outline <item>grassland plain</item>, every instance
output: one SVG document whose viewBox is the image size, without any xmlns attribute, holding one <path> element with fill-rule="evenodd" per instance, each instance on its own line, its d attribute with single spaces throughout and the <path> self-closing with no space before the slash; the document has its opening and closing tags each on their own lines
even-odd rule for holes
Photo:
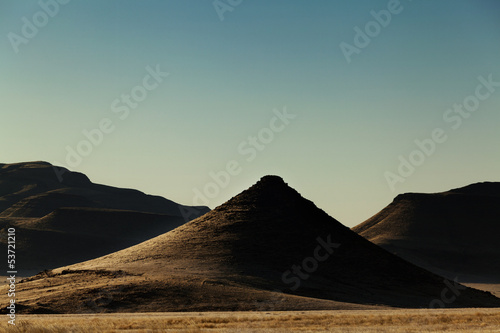
<svg viewBox="0 0 500 333">
<path fill-rule="evenodd" d="M 130 313 L 71 315 L 20 315 L 16 326 L 9 325 L 5 319 L 0 324 L 0 332 L 60 333 L 65 332 L 83 333 L 106 332 L 248 332 L 420 332 L 500 332 L 500 309 L 422 309 L 323 311 L 230 312 L 138 313 Z"/>
</svg>

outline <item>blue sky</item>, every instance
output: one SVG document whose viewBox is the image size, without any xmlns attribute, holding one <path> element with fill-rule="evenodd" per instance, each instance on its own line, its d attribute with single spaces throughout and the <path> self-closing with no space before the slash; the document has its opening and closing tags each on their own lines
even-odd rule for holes
<svg viewBox="0 0 500 333">
<path fill-rule="evenodd" d="M 0 113 L 0 161 L 6 163 L 44 159 L 87 174 L 94 182 L 137 189 L 191 205 L 197 188 L 202 194 L 207 185 L 212 197 L 206 196 L 207 205 L 214 208 L 267 174 L 278 174 L 304 196 L 348 226 L 354 226 L 378 212 L 400 192 L 438 192 L 480 181 L 500 181 L 499 132 L 500 87 L 480 87 L 480 92 L 489 94 L 455 130 L 443 117 L 448 109 L 474 95 L 481 77 L 500 83 L 500 3 L 496 1 L 314 1 L 220 1 L 233 10 L 224 11 L 222 21 L 211 1 L 71 1 L 65 5 L 54 1 L 6 1 L 0 3 Z M 408 160 L 417 147 L 415 140 L 427 140 L 435 128 L 441 128 L 447 138 L 406 177 L 389 187 L 387 171 L 398 177 L 399 155 Z M 148 67 L 169 73 L 122 120 L 111 104 L 125 95 L 141 91 Z M 369 44 L 347 60 L 339 45 L 343 42 L 355 46 L 355 26 L 365 33 L 375 20 L 371 12 L 388 11 L 393 5 L 397 10 L 385 26 L 374 22 Z M 67 164 L 67 146 L 74 150 L 87 139 L 82 132 L 96 130 L 103 119 L 109 119 L 113 128 L 77 163 Z M 260 145 L 252 160 L 237 147 L 252 148 L 249 137 L 266 134 L 273 118 L 285 109 L 293 116 L 280 132 L 273 132 L 271 141 Z M 228 184 L 217 185 L 209 173 L 224 170 L 229 161 L 236 161 L 240 169 L 229 177 Z M 26 20 L 39 31 L 26 39 Z M 52 16 L 45 14 L 43 6 L 52 10 Z"/>
</svg>

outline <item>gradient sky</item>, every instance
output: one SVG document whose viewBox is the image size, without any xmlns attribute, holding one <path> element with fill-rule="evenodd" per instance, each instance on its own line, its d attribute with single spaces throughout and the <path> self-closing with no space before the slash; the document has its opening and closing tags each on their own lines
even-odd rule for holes
<svg viewBox="0 0 500 333">
<path fill-rule="evenodd" d="M 23 37 L 23 17 L 33 24 L 33 16 L 44 24 L 39 2 L 8 0 L 0 3 L 0 163 L 40 160 L 56 163 L 87 174 L 93 182 L 137 189 L 185 204 L 193 204 L 194 189 L 202 190 L 212 180 L 209 173 L 225 169 L 228 161 L 236 160 L 242 170 L 207 204 L 214 208 L 257 181 L 264 174 L 277 174 L 308 199 L 346 225 L 353 226 L 372 216 L 392 201 L 397 194 L 407 192 L 438 192 L 480 181 L 500 181 L 500 86 L 455 130 L 442 117 L 448 109 L 474 94 L 481 76 L 500 82 L 500 1 L 482 1 L 400 1 L 399 11 L 348 63 L 339 45 L 343 42 L 354 45 L 355 27 L 363 29 L 374 18 L 369 12 L 388 9 L 388 1 L 309 1 L 299 0 L 253 1 L 247 0 L 225 12 L 221 21 L 211 1 L 119 1 L 75 0 L 60 6 L 56 13 L 15 51 L 11 41 L 13 34 Z M 428 139 L 435 128 L 442 128 L 448 138 L 402 183 L 398 183 L 392 192 L 384 175 L 387 171 L 397 173 L 400 155 L 407 158 L 417 147 L 414 141 Z M 143 82 L 147 66 L 157 67 L 170 74 L 123 120 L 112 110 L 111 103 Z M 285 108 L 296 117 L 250 161 L 238 151 L 238 146 L 267 127 L 274 116 L 273 111 Z M 96 129 L 103 118 L 111 119 L 114 128 L 77 166 L 68 167 L 66 147 L 76 148 L 85 137 L 81 131 Z"/>
</svg>

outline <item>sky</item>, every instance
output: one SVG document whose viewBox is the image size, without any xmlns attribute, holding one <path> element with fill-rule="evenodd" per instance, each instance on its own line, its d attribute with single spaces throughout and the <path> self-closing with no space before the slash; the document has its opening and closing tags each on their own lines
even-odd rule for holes
<svg viewBox="0 0 500 333">
<path fill-rule="evenodd" d="M 136 189 L 189 205 L 207 205 L 213 209 L 269 174 L 279 175 L 292 187 L 346 226 L 353 227 L 380 211 L 402 192 L 440 192 L 482 181 L 500 181 L 499 126 L 500 116 L 500 1 L 412 0 L 369 1 L 237 0 L 198 1 L 192 0 L 104 1 L 52 0 L 30 1 L 4 0 L 0 5 L 0 163 L 43 160 L 87 175 L 93 182 Z"/>
</svg>

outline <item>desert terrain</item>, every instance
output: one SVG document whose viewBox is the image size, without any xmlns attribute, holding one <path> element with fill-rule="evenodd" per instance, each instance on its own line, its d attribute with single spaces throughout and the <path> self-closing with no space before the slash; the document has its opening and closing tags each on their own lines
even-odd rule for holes
<svg viewBox="0 0 500 333">
<path fill-rule="evenodd" d="M 301 311 L 229 312 L 148 313 L 57 315 L 24 315 L 17 326 L 7 328 L 5 323 L 0 323 L 0 330 L 9 332 L 62 333 L 70 331 L 75 333 L 114 332 L 252 332 L 346 332 L 379 333 L 384 332 L 397 333 L 401 332 L 410 333 L 453 332 L 466 333 L 473 332 L 500 332 L 500 311 L 496 309 L 401 309 L 397 310 Z"/>
<path fill-rule="evenodd" d="M 424 195 L 406 194 L 371 219 L 352 230 L 327 214 L 277 176 L 264 176 L 255 184 L 218 207 L 188 222 L 176 218 L 177 227 L 172 227 L 172 216 L 161 212 L 161 201 L 156 208 L 144 194 L 118 189 L 110 191 L 130 193 L 144 200 L 141 210 L 129 210 L 116 206 L 117 199 L 107 192 L 100 194 L 80 188 L 97 186 L 86 181 L 75 189 L 73 185 L 56 189 L 62 196 L 54 199 L 52 190 L 38 194 L 28 193 L 16 203 L 8 193 L 3 196 L 6 209 L 0 214 L 4 224 L 3 231 L 14 225 L 27 239 L 21 240 L 32 268 L 39 261 L 51 264 L 45 257 L 64 248 L 66 259 L 77 260 L 80 253 L 91 245 L 109 253 L 101 256 L 96 252 L 86 251 L 89 260 L 46 270 L 16 281 L 16 326 L 1 323 L 0 329 L 11 332 L 199 332 L 203 331 L 224 332 L 319 332 L 323 331 L 352 332 L 500 332 L 500 303 L 498 286 L 488 279 L 496 276 L 496 265 L 486 266 L 484 260 L 468 266 L 466 260 L 456 272 L 444 250 L 457 251 L 453 239 L 464 239 L 466 220 L 461 220 L 462 227 L 442 237 L 438 228 L 447 231 L 450 226 L 441 202 L 435 203 Z M 459 200 L 462 215 L 482 212 L 483 224 L 493 224 L 488 218 L 496 202 L 494 185 L 489 184 L 449 192 L 443 200 Z M 427 267 L 411 257 L 404 257 L 387 245 L 394 236 L 405 235 L 408 244 L 420 244 L 428 247 L 419 254 L 432 253 L 435 266 Z M 496 254 L 496 246 L 486 234 L 477 232 L 476 243 L 463 243 L 461 255 L 479 254 L 477 239 L 484 237 L 482 250 L 486 257 Z M 132 244 L 118 251 L 101 245 L 109 240 L 129 240 Z M 454 271 L 462 278 L 478 267 L 483 279 L 462 281 L 450 277 Z M 52 167 L 39 163 L 15 166 L 25 172 Z M 89 202 L 82 206 L 68 204 L 68 192 L 79 193 L 77 200 Z M 426 223 L 428 217 L 419 211 L 432 211 L 434 229 Z M 7 314 L 7 303 L 2 299 L 2 313 Z M 137 221 L 145 232 L 137 235 Z M 2 286 L 0 292 L 7 295 L 9 286 Z M 93 237 L 94 230 L 101 230 L 98 240 Z M 54 239 L 55 245 L 47 247 L 45 241 Z M 427 242 L 421 242 L 424 233 L 429 235 Z M 37 189 L 44 177 L 37 176 Z"/>
<path fill-rule="evenodd" d="M 117 188 L 93 183 L 83 174 L 46 163 L 48 162 L 32 162 L 9 164 L 0 164 L 0 241 L 2 249 L 6 248 L 7 228 L 15 227 L 18 234 L 23 236 L 17 238 L 17 254 L 20 259 L 17 268 L 19 276 L 30 276 L 42 271 L 94 258 L 123 249 L 164 233 L 173 229 L 196 217 L 200 216 L 210 210 L 206 207 L 193 207 L 180 205 L 170 200 L 157 196 L 147 195 L 137 190 Z"/>
<path fill-rule="evenodd" d="M 437 274 L 473 287 L 491 292 L 499 297 L 500 283 L 500 244 L 497 237 L 500 233 L 499 215 L 500 199 L 500 182 L 482 182 L 440 193 L 408 193 L 400 195 L 389 205 L 371 218 L 351 229 L 370 241 L 414 264 Z"/>
<path fill-rule="evenodd" d="M 19 309 L 25 313 L 76 313 L 203 311 L 316 310 L 449 307 L 500 307 L 500 300 L 489 293 L 466 287 L 422 269 L 371 243 L 328 215 L 289 186 L 279 176 L 265 176 L 254 185 L 208 213 L 171 231 L 129 248 L 92 260 L 43 272 L 35 276 L 21 280 L 17 285 L 19 296 L 17 302 Z"/>
</svg>

